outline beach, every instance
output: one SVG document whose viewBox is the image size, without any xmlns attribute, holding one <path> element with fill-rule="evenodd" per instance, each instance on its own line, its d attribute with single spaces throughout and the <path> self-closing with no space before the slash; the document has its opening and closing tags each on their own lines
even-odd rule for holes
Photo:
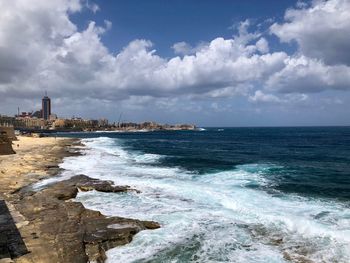
<svg viewBox="0 0 350 263">
<path fill-rule="evenodd" d="M 15 191 L 25 186 L 57 173 L 58 169 L 58 165 L 64 157 L 70 155 L 66 147 L 70 146 L 75 141 L 71 139 L 54 138 L 52 137 L 36 138 L 32 137 L 18 136 L 18 141 L 13 141 L 13 147 L 16 152 L 14 155 L 0 155 L 0 198 L 11 199 L 11 192 Z"/>
<path fill-rule="evenodd" d="M 117 217 L 106 217 L 99 212 L 87 209 L 80 203 L 72 201 L 79 191 L 91 191 L 91 190 L 114 193 L 130 191 L 135 191 L 127 186 L 114 186 L 111 182 L 96 180 L 84 175 L 75 176 L 67 180 L 54 183 L 39 189 L 32 189 L 33 185 L 42 180 L 58 176 L 62 170 L 59 165 L 65 157 L 77 155 L 76 147 L 80 145 L 79 140 L 75 139 L 46 137 L 47 138 L 36 138 L 19 136 L 17 141 L 13 141 L 16 154 L 0 156 L 0 209 L 1 213 L 0 222 L 0 262 L 58 262 L 102 262 L 106 259 L 105 251 L 110 248 L 128 243 L 137 232 L 146 229 L 154 229 L 160 227 L 157 223 L 150 221 L 142 221 Z M 117 228 L 110 227 L 117 225 Z"/>
</svg>

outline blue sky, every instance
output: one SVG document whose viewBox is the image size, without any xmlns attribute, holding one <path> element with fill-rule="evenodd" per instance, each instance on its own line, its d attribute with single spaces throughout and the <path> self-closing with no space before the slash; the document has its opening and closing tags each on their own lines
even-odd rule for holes
<svg viewBox="0 0 350 263">
<path fill-rule="evenodd" d="M 130 42 L 135 39 L 147 39 L 152 40 L 158 53 L 163 56 L 167 57 L 174 56 L 171 47 L 176 42 L 185 41 L 193 45 L 195 45 L 203 41 L 210 41 L 218 37 L 230 38 L 233 34 L 237 32 L 237 26 L 242 20 L 251 19 L 254 23 L 253 27 L 260 24 L 264 30 L 267 30 L 269 25 L 268 20 L 271 19 L 278 21 L 282 20 L 286 9 L 295 6 L 296 0 L 290 0 L 279 1 L 267 0 L 263 1 L 259 0 L 244 1 L 224 0 L 217 1 L 209 0 L 190 1 L 182 0 L 171 1 L 169 0 L 125 0 L 121 1 L 94 1 L 99 6 L 100 10 L 94 14 L 91 12 L 80 12 L 73 15 L 72 20 L 83 30 L 91 19 L 102 25 L 106 19 L 113 23 L 112 29 L 104 35 L 102 39 L 106 46 L 113 52 L 118 52 Z M 280 48 L 280 43 L 276 37 L 270 36 L 271 40 L 271 47 Z M 284 49 L 290 49 L 294 45 L 284 45 Z"/>
<path fill-rule="evenodd" d="M 18 105 L 24 111 L 40 109 L 40 100 L 46 89 L 53 100 L 53 111 L 62 117 L 79 116 L 86 118 L 97 118 L 106 117 L 113 121 L 123 112 L 123 121 L 141 121 L 152 120 L 164 123 L 194 123 L 200 126 L 263 126 L 350 125 L 349 113 L 350 109 L 350 2 L 346 0 L 281 1 L 177 0 L 170 1 L 152 0 L 105 1 L 79 0 L 18 0 L 10 1 L 0 0 L 2 12 L 7 15 L 0 18 L 0 114 L 15 114 Z"/>
</svg>

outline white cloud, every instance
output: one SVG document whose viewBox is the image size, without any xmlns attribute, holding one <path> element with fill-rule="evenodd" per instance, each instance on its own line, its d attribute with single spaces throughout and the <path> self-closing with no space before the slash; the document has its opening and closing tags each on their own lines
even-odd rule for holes
<svg viewBox="0 0 350 263">
<path fill-rule="evenodd" d="M 99 7 L 96 3 L 90 2 L 87 0 L 86 3 L 86 7 L 92 11 L 94 13 L 95 13 L 101 9 Z"/>
<path fill-rule="evenodd" d="M 287 21 L 281 24 L 276 23 L 271 26 L 271 32 L 276 35 L 284 42 L 296 41 L 302 54 L 306 56 L 322 60 L 328 64 L 344 64 L 350 66 L 350 54 L 349 50 L 350 36 L 350 0 L 313 0 L 311 8 L 301 2 L 298 3 L 299 8 L 286 10 L 285 19 Z"/>
<path fill-rule="evenodd" d="M 228 96 L 245 92 L 245 88 L 250 86 L 252 82 L 261 81 L 277 70 L 282 69 L 284 60 L 287 56 L 284 52 L 268 53 L 268 42 L 257 33 L 249 33 L 247 29 L 250 24 L 248 20 L 241 23 L 239 27 L 239 34 L 231 39 L 217 38 L 208 43 L 202 43 L 195 48 L 191 48 L 184 43 L 175 44 L 174 48 L 179 52 L 192 54 L 181 57 L 177 56 L 167 59 L 160 57 L 153 48 L 153 43 L 147 40 L 135 40 L 128 44 L 120 53 L 115 55 L 110 52 L 101 41 L 101 35 L 112 26 L 107 20 L 106 27 L 97 26 L 94 22 L 90 22 L 87 28 L 82 31 L 78 31 L 76 26 L 69 20 L 69 13 L 81 10 L 81 1 L 51 1 L 48 5 L 46 1 L 36 0 L 38 5 L 22 0 L 16 0 L 14 4 L 3 4 L 4 10 L 8 15 L 0 21 L 0 41 L 2 45 L 1 54 L 14 64 L 0 63 L 4 75 L 0 79 L 0 93 L 10 96 L 36 96 L 46 89 L 55 96 L 60 96 L 102 98 L 116 99 L 131 96 L 143 96 L 166 97 L 172 94 L 180 95 L 185 94 L 206 94 L 212 97 Z M 23 37 L 17 34 L 19 29 L 12 29 L 13 21 L 18 19 L 18 12 L 23 19 L 23 23 L 17 23 L 23 33 Z M 189 53 L 186 49 L 192 49 Z"/>
<path fill-rule="evenodd" d="M 41 62 L 49 57 L 51 52 L 55 50 L 57 45 L 61 45 L 63 38 L 67 37 L 76 32 L 76 27 L 69 19 L 67 14 L 71 12 L 78 12 L 81 8 L 79 1 L 62 1 L 58 0 L 46 1 L 32 1 L 20 0 L 12 1 L 0 0 L 0 7 L 1 10 L 0 23 L 0 83 L 10 83 L 20 78 L 29 78 L 38 72 L 38 66 Z"/>
<path fill-rule="evenodd" d="M 194 48 L 192 46 L 185 42 L 178 42 L 173 45 L 172 48 L 174 50 L 175 54 L 183 55 L 187 55 L 191 54 L 195 52 Z"/>
<path fill-rule="evenodd" d="M 258 40 L 256 44 L 257 50 L 261 52 L 262 53 L 268 53 L 269 51 L 269 46 L 267 40 L 264 38 L 262 38 Z"/>
<path fill-rule="evenodd" d="M 275 90 L 285 93 L 298 92 L 318 92 L 329 89 L 346 90 L 350 89 L 350 67 L 343 65 L 337 65 L 333 66 L 325 65 L 321 60 L 313 59 L 303 56 L 296 56 L 298 57 L 287 58 L 285 61 L 285 67 L 280 71 L 271 75 L 266 84 L 268 89 L 272 91 Z"/>
<path fill-rule="evenodd" d="M 285 22 L 280 24 L 275 23 L 270 27 L 271 32 L 277 35 L 282 42 L 288 42 L 295 41 L 298 45 L 298 53 L 285 59 L 285 67 L 280 71 L 272 74 L 266 83 L 266 87 L 271 91 L 277 91 L 285 93 L 301 92 L 311 93 L 320 92 L 326 90 L 350 90 L 350 1 L 346 0 L 315 0 L 310 5 L 299 1 L 297 5 L 298 9 L 290 9 L 286 11 L 285 18 Z"/>
<path fill-rule="evenodd" d="M 249 96 L 248 100 L 252 103 L 261 104 L 268 104 L 293 105 L 303 103 L 307 101 L 309 97 L 305 94 L 299 93 L 286 94 L 278 96 L 273 94 L 264 93 L 264 92 L 260 90 L 256 90 L 258 91 L 255 91 L 254 95 Z"/>
<path fill-rule="evenodd" d="M 252 102 L 257 103 L 261 102 L 266 103 L 281 103 L 282 100 L 278 97 L 272 94 L 266 94 L 261 91 L 262 90 L 257 90 L 254 95 L 249 97 L 249 101 Z"/>
<path fill-rule="evenodd" d="M 250 32 L 251 21 L 246 20 L 238 25 L 238 35 L 226 39 L 219 37 L 193 47 L 185 42 L 175 43 L 172 47 L 177 55 L 170 58 L 165 58 L 158 55 L 151 41 L 143 39 L 132 40 L 119 54 L 112 54 L 101 40 L 102 35 L 113 26 L 107 19 L 102 27 L 92 21 L 81 31 L 70 19 L 70 14 L 81 11 L 86 5 L 94 12 L 98 11 L 94 4 L 83 0 L 32 0 L 16 0 L 10 1 L 0 0 L 1 15 L 0 22 L 0 102 L 14 98 L 37 98 L 46 90 L 54 97 L 61 101 L 79 99 L 83 101 L 93 101 L 95 105 L 107 105 L 106 101 L 121 100 L 123 105 L 134 104 L 134 108 L 147 107 L 147 103 L 155 103 L 153 98 L 159 98 L 157 105 L 161 108 L 171 107 L 184 97 L 194 100 L 230 98 L 237 95 L 246 96 L 250 102 L 280 104 L 297 102 L 306 100 L 305 93 L 319 92 L 326 90 L 347 90 L 350 86 L 350 70 L 348 66 L 349 48 L 349 2 L 340 0 L 316 1 L 309 7 L 303 4 L 298 4 L 299 8 L 286 11 L 285 23 L 273 25 L 270 30 L 284 41 L 297 41 L 299 49 L 298 53 L 290 55 L 284 52 L 270 52 L 268 41 L 258 32 Z M 201 110 L 194 104 L 188 103 L 188 109 Z M 315 48 L 316 43 L 320 46 L 319 50 Z M 319 17 L 326 23 L 321 24 Z"/>
</svg>

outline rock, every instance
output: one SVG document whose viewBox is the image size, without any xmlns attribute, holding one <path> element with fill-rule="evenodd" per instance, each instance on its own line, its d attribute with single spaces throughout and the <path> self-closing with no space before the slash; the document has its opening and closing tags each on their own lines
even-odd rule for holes
<svg viewBox="0 0 350 263">
<path fill-rule="evenodd" d="M 0 140 L 0 155 L 9 155 L 17 153 L 13 150 L 12 146 L 12 143 L 8 142 L 1 142 Z"/>
<path fill-rule="evenodd" d="M 14 128 L 9 127 L 1 127 L 0 125 L 0 155 L 8 155 L 17 153 L 13 150 L 12 145 L 12 140 L 16 139 L 12 137 L 9 131 L 10 130 Z"/>
<path fill-rule="evenodd" d="M 67 187 L 63 192 L 62 189 L 58 188 L 50 189 L 49 194 L 56 198 L 60 200 L 68 200 L 76 197 L 78 193 L 78 188 L 76 187 Z"/>
<path fill-rule="evenodd" d="M 152 221 L 143 221 L 144 225 L 147 229 L 156 229 L 160 228 L 160 227 L 159 223 Z"/>
<path fill-rule="evenodd" d="M 106 258 L 105 251 L 111 248 L 129 243 L 135 234 L 146 229 L 155 229 L 160 227 L 158 223 L 149 221 L 143 221 L 118 217 L 106 217 L 99 212 L 87 209 L 79 202 L 72 202 L 67 200 L 77 197 L 78 189 L 89 191 L 92 190 L 115 193 L 129 191 L 129 186 L 114 186 L 112 182 L 108 181 L 100 181 L 83 175 L 79 175 L 68 180 L 56 183 L 39 192 L 34 192 L 23 190 L 16 193 L 22 196 L 15 205 L 17 210 L 22 214 L 29 223 L 25 228 L 28 230 L 23 237 L 24 240 L 28 239 L 32 240 L 27 248 L 32 252 L 17 259 L 16 262 L 48 262 L 52 263 L 75 262 L 103 262 Z M 117 224 L 117 228 L 112 226 Z M 37 231 L 28 231 L 33 229 Z"/>
<path fill-rule="evenodd" d="M 46 165 L 45 168 L 48 169 L 55 169 L 59 168 L 59 165 L 53 164 L 48 164 L 50 165 Z"/>
<path fill-rule="evenodd" d="M 113 186 L 110 182 L 104 181 L 100 181 L 96 182 L 89 182 L 80 184 L 80 183 L 76 186 L 82 191 L 90 191 L 94 190 L 102 192 L 107 192 L 114 193 L 121 192 L 125 192 L 130 189 L 129 188 L 128 186 Z"/>
</svg>

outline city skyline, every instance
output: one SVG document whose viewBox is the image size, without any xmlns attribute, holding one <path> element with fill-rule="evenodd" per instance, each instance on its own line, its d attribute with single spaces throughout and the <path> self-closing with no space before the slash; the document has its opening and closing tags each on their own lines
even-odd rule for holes
<svg viewBox="0 0 350 263">
<path fill-rule="evenodd" d="M 159 0 L 141 1 L 92 1 L 78 0 L 30 1 L 18 0 L 10 3 L 0 0 L 1 6 L 7 16 L 0 19 L 0 114 L 15 115 L 18 106 L 28 111 L 41 108 L 41 102 L 36 99 L 46 90 L 50 93 L 57 116 L 68 117 L 74 115 L 91 119 L 106 118 L 116 122 L 123 111 L 124 120 L 139 122 L 153 120 L 162 123 L 194 123 L 199 126 L 295 126 L 350 125 L 348 116 L 350 109 L 350 59 L 349 55 L 350 31 L 350 2 L 345 0 L 313 1 L 263 1 L 252 0 L 245 3 L 225 0 L 213 5 L 211 0 L 197 1 L 174 1 L 165 3 Z"/>
<path fill-rule="evenodd" d="M 161 131 L 191 130 L 204 130 L 193 124 L 177 123 L 178 124 L 163 123 L 159 123 L 152 121 L 135 122 L 129 121 L 125 121 L 121 120 L 122 114 L 119 115 L 118 122 L 109 122 L 109 120 L 105 118 L 94 119 L 88 118 L 84 118 L 73 116 L 69 118 L 58 116 L 51 111 L 51 99 L 45 90 L 45 95 L 41 98 L 42 104 L 42 109 L 35 111 L 20 111 L 20 107 L 18 107 L 18 111 L 16 115 L 10 116 L 0 114 L 0 127 L 9 127 L 23 133 L 35 133 L 50 132 L 48 133 L 57 132 L 87 132 L 100 131 L 119 132 L 123 131 L 125 132 L 148 131 Z"/>
</svg>

